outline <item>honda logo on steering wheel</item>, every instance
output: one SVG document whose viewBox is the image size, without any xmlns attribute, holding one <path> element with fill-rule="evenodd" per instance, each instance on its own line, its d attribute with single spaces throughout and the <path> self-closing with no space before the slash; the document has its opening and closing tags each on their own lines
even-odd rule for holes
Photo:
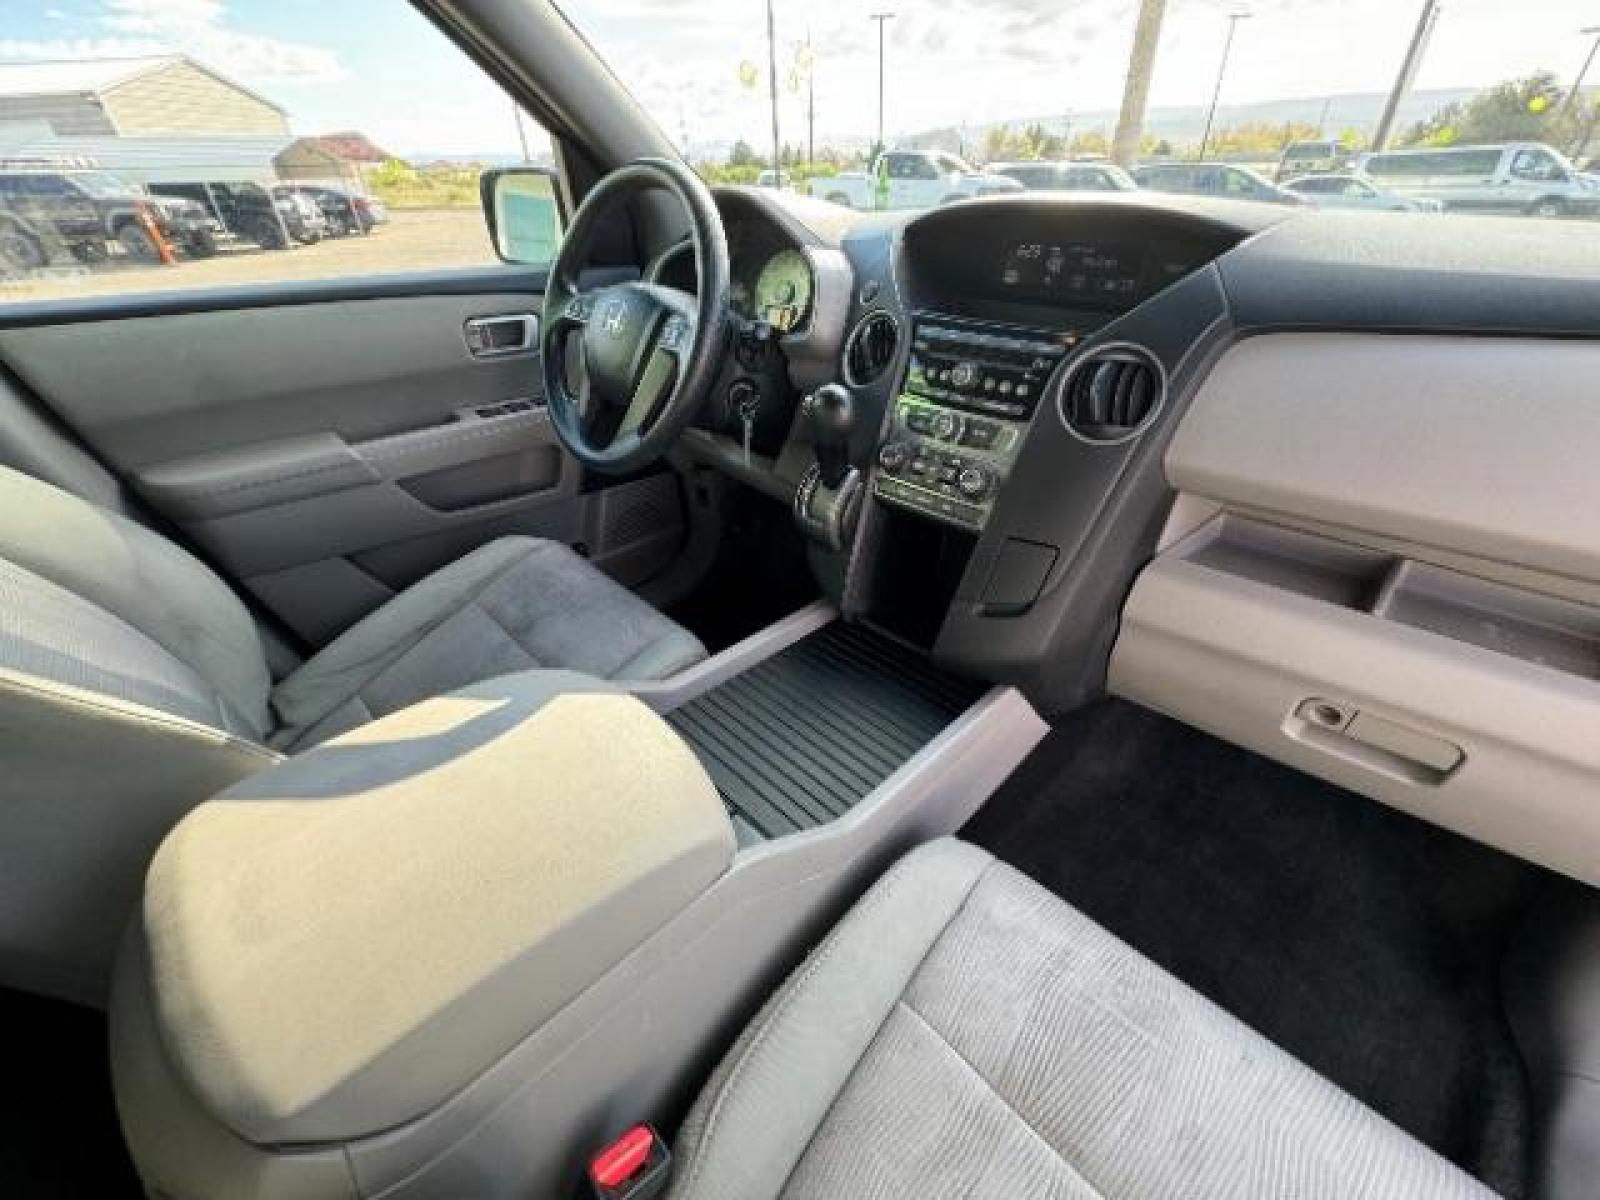
<svg viewBox="0 0 1600 1200">
<path fill-rule="evenodd" d="M 600 320 L 602 331 L 609 336 L 617 336 L 621 334 L 626 323 L 627 304 L 621 299 L 614 299 L 607 302 L 602 308 L 600 315 Z"/>
</svg>

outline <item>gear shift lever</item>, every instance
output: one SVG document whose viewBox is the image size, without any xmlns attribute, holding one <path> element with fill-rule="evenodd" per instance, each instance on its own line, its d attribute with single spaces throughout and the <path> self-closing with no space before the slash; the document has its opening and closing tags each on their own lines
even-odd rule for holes
<svg viewBox="0 0 1600 1200">
<path fill-rule="evenodd" d="M 849 442 L 857 419 L 851 393 L 840 384 L 826 384 L 803 400 L 801 412 L 810 425 L 817 466 L 807 471 L 797 490 L 793 508 L 797 523 L 807 536 L 839 551 L 851 542 L 860 510 L 861 474 L 849 465 Z"/>
<path fill-rule="evenodd" d="M 853 399 L 844 387 L 835 382 L 819 387 L 804 403 L 805 412 L 810 422 L 821 484 L 835 490 L 843 483 L 849 471 L 849 443 L 856 417 Z"/>
</svg>

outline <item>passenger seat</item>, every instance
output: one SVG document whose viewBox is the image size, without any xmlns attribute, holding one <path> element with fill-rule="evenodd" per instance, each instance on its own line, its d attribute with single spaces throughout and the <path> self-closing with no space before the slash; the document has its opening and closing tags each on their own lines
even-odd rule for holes
<svg viewBox="0 0 1600 1200">
<path fill-rule="evenodd" d="M 913 852 L 876 885 L 768 1003 L 715 1073 L 680 1132 L 672 1200 L 1061 1198 L 1299 1200 L 1420 1200 L 1494 1195 L 1482 1185 L 1191 990 L 1029 879 L 972 845 L 945 839 Z"/>
</svg>

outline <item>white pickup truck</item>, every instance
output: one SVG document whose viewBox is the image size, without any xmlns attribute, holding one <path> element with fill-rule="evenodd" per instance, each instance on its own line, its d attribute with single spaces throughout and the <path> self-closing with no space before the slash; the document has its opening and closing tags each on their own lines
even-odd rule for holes
<svg viewBox="0 0 1600 1200">
<path fill-rule="evenodd" d="M 879 156 L 868 171 L 845 172 L 833 177 L 815 179 L 812 193 L 835 203 L 859 209 L 919 209 L 974 197 L 1022 191 L 1022 184 L 1008 178 L 980 171 L 955 156 L 944 152 L 888 151 Z"/>
</svg>

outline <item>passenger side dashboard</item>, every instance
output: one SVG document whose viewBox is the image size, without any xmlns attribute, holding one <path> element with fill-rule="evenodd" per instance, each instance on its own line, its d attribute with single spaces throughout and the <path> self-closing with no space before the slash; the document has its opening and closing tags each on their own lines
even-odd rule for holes
<svg viewBox="0 0 1600 1200">
<path fill-rule="evenodd" d="M 1600 440 L 1600 417 L 1587 399 L 1600 348 L 1590 341 L 1353 333 L 1266 334 L 1239 342 L 1223 356 L 1200 389 L 1165 459 L 1166 476 L 1187 500 L 1160 553 L 1133 585 L 1110 666 L 1111 690 L 1280 760 L 1588 882 L 1600 882 L 1600 648 L 1600 531 L 1593 518 L 1591 461 Z"/>
</svg>

